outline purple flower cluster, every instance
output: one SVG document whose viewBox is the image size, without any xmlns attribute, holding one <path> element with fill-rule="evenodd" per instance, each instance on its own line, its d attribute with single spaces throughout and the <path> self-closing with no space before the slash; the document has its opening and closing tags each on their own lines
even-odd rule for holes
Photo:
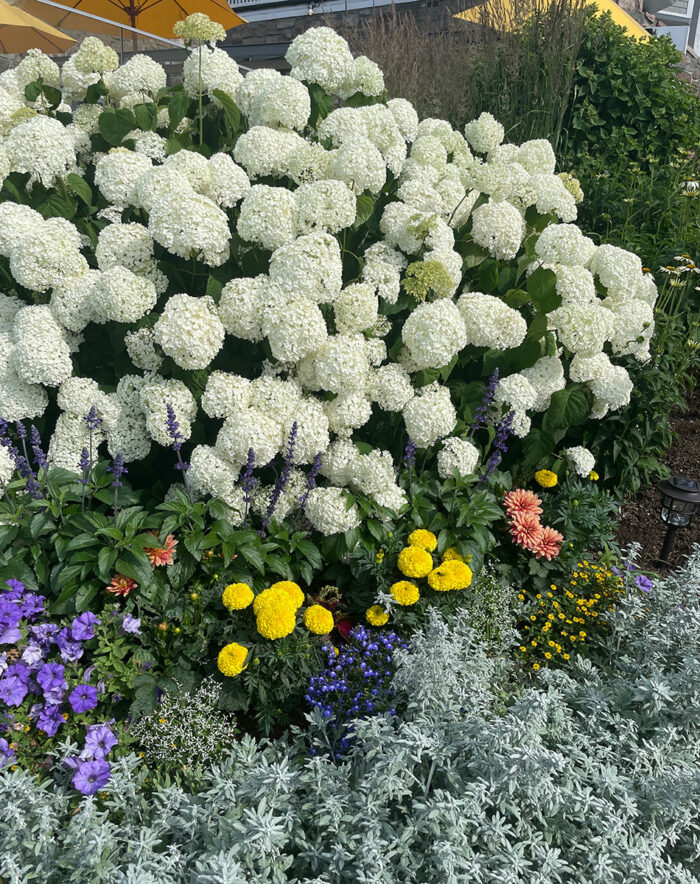
<svg viewBox="0 0 700 884">
<path fill-rule="evenodd" d="M 267 529 L 272 519 L 280 497 L 285 491 L 294 462 L 294 453 L 298 430 L 298 425 L 295 420 L 289 433 L 287 449 L 282 470 L 276 482 L 270 497 L 265 516 L 263 520 L 263 529 Z"/>
<path fill-rule="evenodd" d="M 481 481 L 485 481 L 496 469 L 508 447 L 508 437 L 512 432 L 512 425 L 515 414 L 515 411 L 510 411 L 506 417 L 497 424 L 496 433 L 491 453 L 484 472 L 480 477 Z"/>
<path fill-rule="evenodd" d="M 21 454 L 7 434 L 7 422 L 0 418 L 0 444 L 7 449 L 9 455 L 16 469 L 25 482 L 26 491 L 35 499 L 41 499 L 42 495 L 40 486 L 35 474 L 30 465 L 26 441 L 27 437 L 27 430 L 21 422 L 16 423 L 16 431 L 22 443 L 24 454 Z"/>
<path fill-rule="evenodd" d="M 406 644 L 393 632 L 376 633 L 363 626 L 357 626 L 349 633 L 349 642 L 336 654 L 334 648 L 329 648 L 327 667 L 320 675 L 312 677 L 305 698 L 310 706 L 318 708 L 335 733 L 333 744 L 334 759 L 338 760 L 349 748 L 354 732 L 353 720 L 387 712 L 394 716 L 392 679 L 395 671 L 393 656 L 397 648 L 407 648 Z"/>
<path fill-rule="evenodd" d="M 477 429 L 485 425 L 485 418 L 489 407 L 493 401 L 495 393 L 499 383 L 499 369 L 496 368 L 490 378 L 485 388 L 482 400 L 475 412 L 474 417 L 469 429 L 468 436 L 472 437 Z"/>
<path fill-rule="evenodd" d="M 166 403 L 166 409 L 167 413 L 166 424 L 168 435 L 172 440 L 171 448 L 177 455 L 177 462 L 174 469 L 184 472 L 190 469 L 190 464 L 182 459 L 181 450 L 184 437 L 179 430 L 179 425 L 174 408 L 171 403 Z"/>
<path fill-rule="evenodd" d="M 108 723 L 87 726 L 84 750 L 80 754 L 64 761 L 64 765 L 75 772 L 71 782 L 77 790 L 86 795 L 92 795 L 104 787 L 111 777 L 111 768 L 109 763 L 106 759 L 111 749 L 118 744 L 118 740 Z"/>
</svg>

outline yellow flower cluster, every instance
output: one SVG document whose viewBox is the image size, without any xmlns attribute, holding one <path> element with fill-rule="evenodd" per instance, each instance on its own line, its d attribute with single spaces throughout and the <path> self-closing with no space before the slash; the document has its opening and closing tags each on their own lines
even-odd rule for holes
<svg viewBox="0 0 700 884">
<path fill-rule="evenodd" d="M 304 600 L 304 595 L 301 589 L 297 584 L 290 581 L 281 581 L 264 590 L 255 599 L 253 603 L 253 610 L 255 614 L 257 631 L 264 638 L 272 640 L 287 636 L 294 630 L 296 623 L 296 613 Z"/>
<path fill-rule="evenodd" d="M 408 542 L 410 546 L 416 546 L 428 551 L 431 552 L 435 550 L 437 546 L 437 539 L 434 533 L 424 529 L 415 529 L 408 537 Z"/>
<path fill-rule="evenodd" d="M 432 570 L 428 576 L 428 582 L 431 588 L 437 591 L 446 591 L 461 590 L 467 588 L 472 582 L 472 572 L 469 566 L 465 562 L 454 559 L 450 559 L 442 562 L 439 566 Z"/>
<path fill-rule="evenodd" d="M 389 613 L 380 605 L 374 605 L 366 610 L 366 619 L 369 624 L 373 626 L 383 626 L 389 621 Z"/>
<path fill-rule="evenodd" d="M 319 604 L 315 604 L 306 609 L 304 613 L 304 624 L 309 631 L 318 635 L 325 635 L 331 632 L 334 626 L 334 621 L 333 614 L 326 608 Z"/>
<path fill-rule="evenodd" d="M 433 561 L 432 557 L 428 551 L 418 546 L 411 545 L 401 550 L 398 557 L 397 567 L 406 577 L 419 578 L 425 577 L 433 570 Z"/>
<path fill-rule="evenodd" d="M 558 481 L 557 475 L 553 471 L 543 469 L 535 473 L 535 479 L 540 486 L 544 488 L 551 488 L 557 485 Z"/>
<path fill-rule="evenodd" d="M 598 481 L 599 479 L 599 475 L 598 473 L 594 471 L 590 471 L 588 478 L 592 481 Z"/>
<path fill-rule="evenodd" d="M 446 549 L 442 557 L 443 562 L 449 561 L 453 561 L 465 562 L 464 558 L 459 552 L 456 547 L 450 547 Z"/>
<path fill-rule="evenodd" d="M 248 648 L 236 643 L 230 643 L 219 652 L 217 660 L 217 665 L 220 672 L 224 675 L 230 677 L 234 677 L 240 674 L 247 666 L 246 660 L 248 655 Z"/>
<path fill-rule="evenodd" d="M 402 606 L 410 606 L 416 603 L 420 597 L 419 587 L 409 581 L 399 581 L 390 586 L 390 594 L 397 603 Z"/>
<path fill-rule="evenodd" d="M 536 594 L 520 626 L 523 642 L 519 649 L 524 659 L 532 660 L 532 668 L 538 670 L 542 666 L 569 660 L 572 652 L 581 650 L 589 636 L 589 630 L 604 631 L 608 625 L 604 619 L 605 612 L 613 610 L 618 599 L 624 592 L 623 580 L 606 567 L 584 561 L 578 563 L 569 580 L 561 588 L 552 583 L 547 591 Z M 525 594 L 521 592 L 518 597 L 523 602 L 527 601 Z"/>
<path fill-rule="evenodd" d="M 222 602 L 229 611 L 242 610 L 246 608 L 253 602 L 254 596 L 252 589 L 246 583 L 235 583 L 226 587 L 222 595 Z"/>
</svg>

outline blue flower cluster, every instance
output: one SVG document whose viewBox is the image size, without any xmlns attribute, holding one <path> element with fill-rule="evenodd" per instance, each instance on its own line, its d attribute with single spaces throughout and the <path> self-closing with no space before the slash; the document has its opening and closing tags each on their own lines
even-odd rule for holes
<svg viewBox="0 0 700 884">
<path fill-rule="evenodd" d="M 348 643 L 338 651 L 333 647 L 328 648 L 328 659 L 326 668 L 320 675 L 312 677 L 305 697 L 310 706 L 318 708 L 334 733 L 332 752 L 336 761 L 348 749 L 353 738 L 353 720 L 387 712 L 394 716 L 392 679 L 395 671 L 393 656 L 397 648 L 405 649 L 407 645 L 392 631 L 380 633 L 370 631 L 367 627 L 361 625 L 354 628 L 349 634 Z"/>
</svg>

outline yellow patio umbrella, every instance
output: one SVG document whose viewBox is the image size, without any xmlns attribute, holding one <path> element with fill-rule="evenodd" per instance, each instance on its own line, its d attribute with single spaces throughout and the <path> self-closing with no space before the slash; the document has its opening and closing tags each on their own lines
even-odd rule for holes
<svg viewBox="0 0 700 884">
<path fill-rule="evenodd" d="M 0 52 L 9 54 L 26 52 L 28 49 L 37 48 L 48 54 L 61 54 L 73 44 L 75 40 L 49 24 L 23 10 L 11 5 L 4 0 L 0 0 Z"/>
<path fill-rule="evenodd" d="M 597 14 L 610 12 L 614 22 L 623 27 L 627 35 L 639 41 L 649 40 L 649 34 L 645 29 L 613 0 L 586 0 L 586 4 L 597 8 Z M 518 16 L 515 11 L 515 0 L 498 0 L 499 4 L 498 20 L 505 22 L 505 26 L 508 31 L 515 26 Z M 477 24 L 482 23 L 482 4 L 458 13 L 454 17 Z M 485 8 L 489 1 L 486 1 Z"/>
<path fill-rule="evenodd" d="M 226 0 L 61 0 L 61 4 L 56 3 L 46 4 L 36 0 L 17 0 L 17 5 L 30 13 L 42 16 L 54 26 L 72 30 L 106 34 L 115 33 L 115 27 L 126 26 L 161 37 L 173 39 L 173 25 L 195 12 L 204 13 L 228 30 L 245 23 L 244 19 L 231 10 Z M 79 12 L 88 13 L 83 17 Z"/>
</svg>

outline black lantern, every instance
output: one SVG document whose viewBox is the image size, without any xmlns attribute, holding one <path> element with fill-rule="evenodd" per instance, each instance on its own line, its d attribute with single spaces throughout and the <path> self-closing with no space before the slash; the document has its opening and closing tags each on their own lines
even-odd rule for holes
<svg viewBox="0 0 700 884">
<path fill-rule="evenodd" d="M 700 504 L 700 484 L 695 480 L 679 477 L 675 477 L 669 480 L 661 482 L 658 487 L 662 495 L 661 518 L 668 526 L 661 553 L 661 561 L 667 561 L 672 549 L 677 529 L 689 526 Z"/>
</svg>

